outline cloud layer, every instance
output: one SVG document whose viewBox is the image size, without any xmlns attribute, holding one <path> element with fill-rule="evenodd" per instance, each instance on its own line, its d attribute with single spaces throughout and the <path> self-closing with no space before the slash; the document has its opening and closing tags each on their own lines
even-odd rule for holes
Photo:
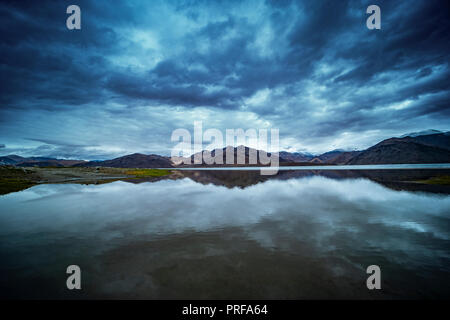
<svg viewBox="0 0 450 320">
<path fill-rule="evenodd" d="M 1 19 L 0 91 L 0 132 L 3 154 L 14 152 L 25 155 L 45 155 L 91 159 L 112 157 L 132 152 L 169 154 L 174 144 L 169 139 L 175 128 L 193 129 L 193 121 L 203 121 L 205 128 L 280 129 L 281 148 L 293 151 L 321 152 L 336 148 L 363 148 L 391 136 L 431 128 L 447 130 L 449 115 L 450 8 L 447 1 L 377 1 L 382 13 L 381 30 L 367 30 L 366 25 L 368 1 L 131 1 L 116 3 L 101 1 L 77 1 L 82 13 L 82 29 L 69 31 L 65 25 L 67 1 L 5 1 L 0 4 Z"/>
</svg>

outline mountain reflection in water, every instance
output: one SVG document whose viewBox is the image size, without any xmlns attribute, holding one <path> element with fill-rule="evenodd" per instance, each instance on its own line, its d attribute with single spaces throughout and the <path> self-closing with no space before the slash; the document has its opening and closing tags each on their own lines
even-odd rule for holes
<svg viewBox="0 0 450 320">
<path fill-rule="evenodd" d="M 427 170 L 418 170 L 413 173 L 403 172 L 284 172 L 274 177 L 261 176 L 258 172 L 184 172 L 177 178 L 135 184 L 121 181 L 100 185 L 61 184 L 36 186 L 24 191 L 0 197 L 0 284 L 2 297 L 37 298 L 152 298 L 289 299 L 312 298 L 450 298 L 450 199 L 444 185 L 440 190 L 399 191 L 394 189 L 414 188 L 414 183 L 404 183 L 404 175 L 416 174 L 418 180 L 428 175 Z M 65 289 L 66 267 L 74 263 L 82 267 L 82 291 L 76 292 Z M 382 274 L 382 290 L 369 291 L 366 287 L 366 267 L 373 264 L 380 265 Z"/>
</svg>

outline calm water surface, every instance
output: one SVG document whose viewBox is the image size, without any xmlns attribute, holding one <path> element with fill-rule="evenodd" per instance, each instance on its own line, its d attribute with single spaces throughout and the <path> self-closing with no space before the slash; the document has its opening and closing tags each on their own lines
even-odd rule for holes
<svg viewBox="0 0 450 320">
<path fill-rule="evenodd" d="M 255 299 L 348 298 L 450 298 L 450 195 L 421 192 L 396 191 L 364 178 L 332 179 L 320 175 L 280 180 L 268 180 L 242 188 L 198 183 L 188 178 L 135 184 L 120 181 L 101 185 L 56 184 L 39 186 L 0 197 L 0 278 L 1 296 L 11 298 L 207 298 L 230 299 L 251 298 Z M 68 291 L 65 286 L 67 265 L 78 264 L 82 271 L 82 291 Z M 373 264 L 380 265 L 382 273 L 382 290 L 370 291 L 366 288 L 366 267 Z"/>
<path fill-rule="evenodd" d="M 286 166 L 274 167 L 275 168 L 280 171 L 293 170 L 297 171 L 300 170 L 366 170 L 393 170 L 408 169 L 406 170 L 415 169 L 450 169 L 450 163 L 432 163 L 430 164 L 395 164 L 361 165 L 321 165 L 293 166 Z M 211 171 L 221 170 L 228 171 L 241 171 L 268 170 L 273 167 L 256 167 L 258 166 L 249 167 L 220 167 L 209 166 L 205 167 L 180 167 L 175 169 L 180 170 Z M 162 169 L 168 169 L 166 168 L 159 168 Z"/>
</svg>

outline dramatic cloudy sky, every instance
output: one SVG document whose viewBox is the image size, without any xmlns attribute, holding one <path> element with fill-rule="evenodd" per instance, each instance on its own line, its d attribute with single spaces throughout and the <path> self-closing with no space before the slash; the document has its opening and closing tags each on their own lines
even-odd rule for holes
<svg viewBox="0 0 450 320">
<path fill-rule="evenodd" d="M 185 128 L 193 132 L 193 121 L 202 121 L 204 128 L 231 129 L 237 128 L 250 129 L 278 128 L 280 132 L 280 149 L 318 153 L 337 148 L 351 149 L 367 147 L 383 139 L 425 129 L 449 130 L 450 113 L 450 58 L 450 6 L 448 0 L 398 1 L 350 1 L 146 1 L 44 1 L 35 1 L 1 1 L 0 6 L 0 154 L 39 155 L 88 159 L 104 159 L 135 152 L 169 154 L 175 144 L 170 140 L 173 129 Z M 82 30 L 66 29 L 66 7 L 71 4 L 79 4 L 82 14 Z M 382 30 L 368 30 L 366 9 L 371 3 L 381 6 Z"/>
</svg>

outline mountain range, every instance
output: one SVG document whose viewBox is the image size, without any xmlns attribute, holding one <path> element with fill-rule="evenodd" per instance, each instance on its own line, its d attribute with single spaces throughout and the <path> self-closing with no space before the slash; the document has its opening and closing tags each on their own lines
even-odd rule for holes
<svg viewBox="0 0 450 320">
<path fill-rule="evenodd" d="M 221 159 L 222 164 L 220 165 L 227 166 L 234 166 L 250 164 L 257 165 L 265 165 L 263 164 L 269 160 L 263 160 L 271 157 L 271 153 L 270 153 L 241 145 L 242 146 L 235 147 L 229 146 L 224 148 L 220 148 L 212 150 L 210 154 L 211 160 L 215 158 Z M 208 165 L 208 160 L 206 160 L 202 157 L 203 151 L 196 153 L 187 158 L 180 158 L 177 160 L 184 160 L 185 166 L 190 166 L 186 161 L 192 165 Z M 233 159 L 232 164 L 227 164 L 227 152 L 231 152 L 234 156 Z M 280 156 L 279 158 L 279 162 L 282 163 L 294 162 Z"/>
<path fill-rule="evenodd" d="M 413 137 L 409 136 L 402 138 L 391 138 L 383 141 L 363 151 L 349 160 L 346 164 L 356 165 L 361 164 L 384 164 L 388 163 L 392 164 L 407 163 L 446 163 L 450 162 L 450 150 L 449 146 L 450 138 L 450 134 L 437 134 Z"/>
<path fill-rule="evenodd" d="M 137 153 L 132 154 L 110 160 L 100 161 L 91 161 L 77 164 L 74 166 L 81 167 L 104 167 L 127 168 L 170 168 L 174 166 L 170 158 L 171 157 L 167 157 L 154 154 L 148 155 Z"/>
<path fill-rule="evenodd" d="M 8 155 L 6 156 L 0 156 L 0 165 L 11 165 L 23 167 L 28 167 L 37 166 L 44 167 L 44 166 L 48 167 L 52 166 L 56 167 L 73 166 L 82 163 L 87 162 L 83 160 L 74 160 L 58 159 L 46 157 L 23 157 L 16 155 Z"/>
<path fill-rule="evenodd" d="M 279 165 L 314 164 L 358 165 L 362 164 L 435 163 L 450 163 L 450 132 L 441 132 L 434 130 L 422 131 L 384 140 L 365 150 L 357 151 L 334 150 L 315 156 L 307 153 L 280 151 L 279 156 Z M 31 157 L 27 158 L 16 155 L 0 156 L 0 164 L 24 167 L 35 166 L 50 166 L 61 167 L 65 166 L 88 167 L 156 168 L 170 168 L 180 166 L 190 166 L 179 162 L 188 158 L 177 157 L 174 161 L 169 157 L 154 154 L 148 155 L 136 153 L 109 160 L 99 161 L 70 160 L 41 157 Z M 223 155 L 223 166 L 227 166 L 225 157 L 227 148 L 234 152 L 234 163 L 249 164 L 250 154 L 259 150 L 241 146 L 236 148 L 230 147 L 211 151 L 212 158 L 221 151 Z M 190 156 L 192 165 L 206 165 L 204 161 L 197 163 L 193 162 L 200 153 Z M 237 152 L 238 148 L 245 152 L 241 155 Z M 262 165 L 258 157 L 256 165 Z M 272 155 L 262 151 L 265 156 Z"/>
</svg>

